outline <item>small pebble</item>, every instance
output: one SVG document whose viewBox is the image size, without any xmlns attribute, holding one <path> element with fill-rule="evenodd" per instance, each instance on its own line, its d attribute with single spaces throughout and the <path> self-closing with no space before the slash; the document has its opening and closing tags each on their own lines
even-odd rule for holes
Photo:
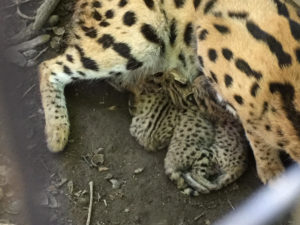
<svg viewBox="0 0 300 225">
<path fill-rule="evenodd" d="M 58 49 L 60 47 L 61 37 L 59 37 L 55 36 L 57 37 L 53 37 L 50 42 L 50 47 L 54 49 Z"/>
<path fill-rule="evenodd" d="M 144 168 L 136 168 L 138 169 L 134 170 L 134 174 L 139 174 L 143 172 L 144 170 Z"/>
<path fill-rule="evenodd" d="M 205 221 L 205 225 L 210 225 L 211 224 L 210 220 L 206 219 Z"/>
<path fill-rule="evenodd" d="M 50 26 L 54 26 L 57 25 L 58 21 L 59 23 L 59 16 L 57 15 L 53 15 L 49 18 L 48 23 Z"/>
<path fill-rule="evenodd" d="M 65 33 L 65 29 L 62 27 L 53 27 L 53 29 L 52 29 L 55 35 L 60 36 L 61 36 Z"/>
<path fill-rule="evenodd" d="M 121 186 L 121 182 L 117 181 L 119 180 L 113 179 L 111 179 L 109 180 L 112 185 L 112 188 L 115 189 L 119 189 Z"/>
<path fill-rule="evenodd" d="M 101 172 L 109 170 L 109 168 L 105 167 L 98 167 L 98 171 Z"/>
<path fill-rule="evenodd" d="M 117 109 L 117 106 L 111 106 L 107 109 L 110 111 L 113 111 Z"/>
<path fill-rule="evenodd" d="M 126 213 L 130 212 L 130 209 L 129 208 L 125 208 L 124 211 Z"/>
<path fill-rule="evenodd" d="M 105 180 L 109 180 L 113 178 L 113 175 L 110 173 L 108 173 L 104 178 Z"/>
<path fill-rule="evenodd" d="M 91 159 L 93 163 L 97 165 L 105 163 L 104 162 L 104 155 L 102 154 L 96 154 L 91 158 L 93 159 Z"/>
</svg>

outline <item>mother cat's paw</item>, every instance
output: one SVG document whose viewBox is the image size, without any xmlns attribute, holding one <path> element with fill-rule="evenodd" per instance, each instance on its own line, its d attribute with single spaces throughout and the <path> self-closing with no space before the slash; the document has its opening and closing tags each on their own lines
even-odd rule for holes
<svg viewBox="0 0 300 225">
<path fill-rule="evenodd" d="M 53 152 L 58 152 L 62 151 L 65 147 L 68 141 L 69 131 L 69 124 L 67 123 L 61 123 L 58 121 L 50 121 L 52 122 L 46 124 L 45 132 L 46 134 L 47 141 L 47 145 L 50 151 Z"/>
</svg>

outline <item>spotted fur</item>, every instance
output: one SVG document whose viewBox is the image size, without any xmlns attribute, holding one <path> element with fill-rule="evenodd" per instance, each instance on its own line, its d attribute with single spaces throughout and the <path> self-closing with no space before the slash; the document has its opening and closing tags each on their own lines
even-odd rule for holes
<svg viewBox="0 0 300 225">
<path fill-rule="evenodd" d="M 45 117 L 47 142 L 50 150 L 56 152 L 63 150 L 67 142 L 69 133 L 69 125 L 63 87 L 76 80 L 115 78 L 133 84 L 142 77 L 159 72 L 175 70 L 192 81 L 199 75 L 204 75 L 212 81 L 220 99 L 225 98 L 231 111 L 235 111 L 242 123 L 254 152 L 259 176 L 264 183 L 277 176 L 284 170 L 277 151 L 283 148 L 295 161 L 300 162 L 300 92 L 299 79 L 300 47 L 299 43 L 300 35 L 299 17 L 295 8 L 285 1 L 279 0 L 148 0 L 141 1 L 130 0 L 78 0 L 76 6 L 69 38 L 69 43 L 65 53 L 42 63 L 39 68 L 40 74 L 40 87 Z"/>
<path fill-rule="evenodd" d="M 279 157 L 280 150 L 284 150 L 295 160 L 300 162 L 300 69 L 298 50 L 300 46 L 300 21 L 296 9 L 289 4 L 278 0 L 254 1 L 219 0 L 211 10 L 210 15 L 201 14 L 196 24 L 197 28 L 197 54 L 202 60 L 202 68 L 205 75 L 211 80 L 214 87 L 223 99 L 231 104 L 242 123 L 254 153 L 259 177 L 266 183 L 280 174 L 284 168 Z M 205 39 L 201 38 L 204 29 L 208 31 Z M 214 16 L 218 12 L 222 14 L 221 18 Z"/>
<path fill-rule="evenodd" d="M 191 85 L 181 80 L 177 81 L 175 71 L 158 76 L 156 75 L 150 77 L 143 83 L 141 87 L 135 87 L 133 91 L 134 95 L 130 102 L 130 111 L 133 117 L 130 129 L 131 134 L 138 140 L 138 142 L 148 150 L 155 151 L 169 147 L 165 159 L 165 170 L 170 179 L 176 183 L 178 188 L 189 194 L 206 193 L 219 189 L 234 181 L 246 170 L 247 148 L 242 128 L 236 119 L 230 114 L 210 100 L 209 95 L 198 95 L 197 102 L 194 96 L 194 91 Z"/>
</svg>

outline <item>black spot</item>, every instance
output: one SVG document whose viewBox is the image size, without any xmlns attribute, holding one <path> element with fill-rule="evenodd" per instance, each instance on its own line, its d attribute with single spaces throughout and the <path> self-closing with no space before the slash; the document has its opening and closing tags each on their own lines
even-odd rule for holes
<svg viewBox="0 0 300 225">
<path fill-rule="evenodd" d="M 77 24 L 82 25 L 86 23 L 84 21 L 80 19 L 77 23 Z"/>
<path fill-rule="evenodd" d="M 270 129 L 272 128 L 268 125 L 265 125 L 265 129 L 268 131 L 272 130 Z"/>
<path fill-rule="evenodd" d="M 128 59 L 131 58 L 130 48 L 127 44 L 123 43 L 117 43 L 113 44 L 113 50 L 115 51 L 121 56 Z"/>
<path fill-rule="evenodd" d="M 114 43 L 112 48 L 113 48 L 114 52 L 115 51 L 121 56 L 127 59 L 129 59 L 128 60 L 126 68 L 129 70 L 134 70 L 142 66 L 143 64 L 143 63 L 135 59 L 131 54 L 131 50 L 129 46 L 125 43 Z"/>
<path fill-rule="evenodd" d="M 120 0 L 119 5 L 118 3 L 119 7 L 123 7 L 129 2 L 126 0 Z"/>
<path fill-rule="evenodd" d="M 186 67 L 186 63 L 185 56 L 184 57 L 183 53 L 180 53 L 178 56 L 178 58 L 182 63 L 184 67 Z"/>
<path fill-rule="evenodd" d="M 97 63 L 95 61 L 88 57 L 82 57 L 81 60 L 82 63 L 84 68 L 95 71 L 98 71 L 99 69 Z"/>
<path fill-rule="evenodd" d="M 72 63 L 74 62 L 73 56 L 68 54 L 67 53 L 66 58 L 67 60 Z"/>
<path fill-rule="evenodd" d="M 278 62 L 280 68 L 281 66 L 281 68 L 285 66 L 291 65 L 292 61 L 291 57 L 288 53 L 284 52 L 283 48 L 280 42 L 276 40 L 273 36 L 260 29 L 257 25 L 250 21 L 246 23 L 247 28 L 251 35 L 258 40 L 260 40 L 266 43 L 268 46 L 271 52 L 276 55 Z"/>
<path fill-rule="evenodd" d="M 277 112 L 276 108 L 272 107 L 271 106 L 271 110 L 273 113 Z"/>
<path fill-rule="evenodd" d="M 128 11 L 124 14 L 123 19 L 123 23 L 128 26 L 131 26 L 136 23 L 136 18 L 135 13 L 131 11 Z"/>
<path fill-rule="evenodd" d="M 102 44 L 103 48 L 105 49 L 111 47 L 114 42 L 114 38 L 110 35 L 109 34 L 105 34 L 100 38 L 98 39 L 98 43 Z"/>
<path fill-rule="evenodd" d="M 79 78 L 77 77 L 72 77 L 70 78 L 74 81 L 79 80 Z"/>
<path fill-rule="evenodd" d="M 294 104 L 295 98 L 295 90 L 292 84 L 288 83 L 284 83 L 272 82 L 269 85 L 270 93 L 274 94 L 278 92 L 281 96 L 281 97 L 283 108 L 286 113 L 288 119 L 292 124 L 297 133 L 297 134 L 300 139 L 300 111 L 297 110 Z"/>
<path fill-rule="evenodd" d="M 291 32 L 293 37 L 297 40 L 299 40 L 300 38 L 300 24 L 293 20 L 289 19 L 289 23 Z"/>
<path fill-rule="evenodd" d="M 92 5 L 94 6 L 92 7 L 98 8 L 102 7 L 102 4 L 98 1 L 94 1 Z"/>
<path fill-rule="evenodd" d="M 233 18 L 242 19 L 246 19 L 248 17 L 248 13 L 246 12 L 237 12 L 229 11 L 228 14 L 229 17 Z"/>
<path fill-rule="evenodd" d="M 262 74 L 261 73 L 256 71 L 251 68 L 247 62 L 242 59 L 238 58 L 237 60 L 236 58 L 235 64 L 238 69 L 247 75 L 247 76 L 257 78 L 255 79 L 260 80 L 262 78 Z"/>
<path fill-rule="evenodd" d="M 244 102 L 242 97 L 239 95 L 234 95 L 234 98 L 238 104 L 243 105 Z"/>
<path fill-rule="evenodd" d="M 193 0 L 194 8 L 197 9 L 201 2 L 201 0 Z"/>
<path fill-rule="evenodd" d="M 86 2 L 85 2 L 81 4 L 80 7 L 81 8 L 83 9 L 84 8 L 89 4 Z"/>
<path fill-rule="evenodd" d="M 143 24 L 141 28 L 141 31 L 143 35 L 146 39 L 147 40 L 153 43 L 160 45 L 161 49 L 161 52 L 164 53 L 165 49 L 165 44 L 162 39 L 160 39 L 156 33 L 154 28 L 151 25 L 147 24 Z"/>
<path fill-rule="evenodd" d="M 204 10 L 204 14 L 207 14 L 214 6 L 214 4 L 218 1 L 216 0 L 212 0 L 208 1 L 205 5 Z"/>
<path fill-rule="evenodd" d="M 152 0 L 144 0 L 144 2 L 149 9 L 153 9 L 154 5 L 154 1 Z"/>
<path fill-rule="evenodd" d="M 95 71 L 98 71 L 99 69 L 97 63 L 95 61 L 88 57 L 86 57 L 82 49 L 82 48 L 77 45 L 75 45 L 75 47 L 79 53 L 80 57 L 80 60 L 84 68 Z"/>
<path fill-rule="evenodd" d="M 285 145 L 286 144 L 282 142 L 278 142 L 277 145 L 281 148 L 283 148 Z"/>
<path fill-rule="evenodd" d="M 277 7 L 278 13 L 278 14 L 286 17 L 289 18 L 289 13 L 287 8 L 285 4 L 280 2 L 279 0 L 273 0 L 275 3 Z"/>
<path fill-rule="evenodd" d="M 222 51 L 222 53 L 225 59 L 227 59 L 229 61 L 233 58 L 233 54 L 231 50 L 227 48 L 223 48 Z"/>
<path fill-rule="evenodd" d="M 200 32 L 199 36 L 199 40 L 205 40 L 207 36 L 208 32 L 206 29 L 204 29 Z"/>
<path fill-rule="evenodd" d="M 233 80 L 231 76 L 227 74 L 225 74 L 224 81 L 227 88 L 232 86 L 232 84 Z"/>
<path fill-rule="evenodd" d="M 163 72 L 159 72 L 157 74 L 156 72 L 153 76 L 157 77 L 161 77 L 165 74 Z"/>
<path fill-rule="evenodd" d="M 218 18 L 221 18 L 222 16 L 222 12 L 214 12 L 213 15 Z"/>
<path fill-rule="evenodd" d="M 297 58 L 297 60 L 300 64 L 300 48 L 298 48 L 295 50 L 295 54 Z"/>
<path fill-rule="evenodd" d="M 103 20 L 102 19 L 101 13 L 100 15 L 96 10 L 92 13 L 94 14 L 92 15 L 95 20 L 99 21 Z"/>
<path fill-rule="evenodd" d="M 72 75 L 73 74 L 69 67 L 67 66 L 63 66 L 63 70 L 65 74 L 66 73 L 68 75 Z"/>
<path fill-rule="evenodd" d="M 174 1 L 176 8 L 182 8 L 185 2 L 185 0 L 174 0 Z"/>
<path fill-rule="evenodd" d="M 214 26 L 216 29 L 218 31 L 223 34 L 225 34 L 230 33 L 230 32 L 229 28 L 223 25 L 218 24 L 214 24 Z"/>
<path fill-rule="evenodd" d="M 143 65 L 143 63 L 139 61 L 135 60 L 137 59 L 131 58 L 128 60 L 128 62 L 126 66 L 127 70 L 133 70 L 137 69 Z"/>
<path fill-rule="evenodd" d="M 86 76 L 86 74 L 85 73 L 81 71 L 78 71 L 76 72 L 82 76 Z"/>
<path fill-rule="evenodd" d="M 103 21 L 99 23 L 100 26 L 105 27 L 109 26 L 110 25 L 107 21 Z"/>
<path fill-rule="evenodd" d="M 175 19 L 172 19 L 170 27 L 170 38 L 169 36 L 170 40 L 170 44 L 173 46 L 177 37 L 177 24 Z"/>
<path fill-rule="evenodd" d="M 193 31 L 193 27 L 192 23 L 188 23 L 185 28 L 184 35 L 184 41 L 187 46 L 189 46 L 191 42 L 192 38 Z"/>
<path fill-rule="evenodd" d="M 213 80 L 217 83 L 218 83 L 218 80 L 216 74 L 214 72 L 210 71 L 211 76 Z"/>
<path fill-rule="evenodd" d="M 198 61 L 199 61 L 201 67 L 203 68 L 204 66 L 203 58 L 199 55 L 198 57 Z"/>
<path fill-rule="evenodd" d="M 114 12 L 111 8 L 109 11 L 108 9 L 105 13 L 106 18 L 109 19 L 113 18 L 114 16 Z"/>
<path fill-rule="evenodd" d="M 213 62 L 215 62 L 217 58 L 217 53 L 215 49 L 209 49 L 208 51 L 208 55 L 209 59 Z"/>
<path fill-rule="evenodd" d="M 256 81 L 254 84 L 253 82 L 252 88 L 251 86 L 250 92 L 253 97 L 256 97 L 257 92 L 260 87 Z"/>
<path fill-rule="evenodd" d="M 74 33 L 75 38 L 79 40 L 80 39 L 82 38 L 78 35 L 76 33 L 75 35 Z"/>
<path fill-rule="evenodd" d="M 85 33 L 85 35 L 91 38 L 96 38 L 97 36 L 97 32 L 95 28 L 91 27 L 82 26 L 81 29 L 82 27 L 82 29 Z"/>
</svg>

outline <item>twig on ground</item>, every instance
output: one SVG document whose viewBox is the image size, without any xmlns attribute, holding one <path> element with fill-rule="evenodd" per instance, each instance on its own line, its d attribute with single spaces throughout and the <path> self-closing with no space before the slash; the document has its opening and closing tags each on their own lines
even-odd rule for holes
<svg viewBox="0 0 300 225">
<path fill-rule="evenodd" d="M 34 84 L 26 90 L 21 98 L 22 99 L 37 85 L 35 84 Z"/>
<path fill-rule="evenodd" d="M 22 41 L 27 40 L 33 37 L 40 30 L 54 10 L 60 1 L 61 0 L 45 0 L 42 4 L 38 9 L 35 18 L 34 22 L 27 27 L 23 30 L 11 38 L 10 39 L 10 43 L 13 44 L 19 43 Z"/>
<path fill-rule="evenodd" d="M 34 57 L 34 58 L 27 61 L 27 65 L 25 66 L 29 67 L 34 66 L 37 64 L 37 59 L 48 50 L 48 47 L 47 47 L 43 49 L 38 53 L 38 55 Z"/>
<path fill-rule="evenodd" d="M 44 34 L 39 36 L 38 36 L 33 39 L 30 40 L 19 44 L 14 46 L 12 46 L 7 49 L 8 51 L 12 50 L 16 51 L 21 52 L 31 49 L 35 49 L 34 48 L 46 43 L 50 40 L 50 35 L 46 34 Z"/>
<path fill-rule="evenodd" d="M 233 210 L 235 210 L 235 208 L 229 199 L 227 197 L 227 201 L 229 205 L 232 209 Z"/>
<path fill-rule="evenodd" d="M 12 46 L 5 50 L 5 56 L 8 61 L 16 64 L 20 66 L 24 66 L 27 64 L 27 60 L 25 56 L 21 53 L 27 50 L 32 49 L 41 45 L 48 42 L 50 39 L 50 35 L 44 34 L 46 35 L 41 35 L 33 39 L 14 46 Z M 45 52 L 42 49 L 41 53 Z M 40 56 L 41 54 L 37 55 Z"/>
<path fill-rule="evenodd" d="M 25 14 L 21 12 L 19 5 L 17 5 L 17 14 L 22 18 L 28 20 L 34 21 L 35 19 L 35 17 L 25 15 Z"/>
<path fill-rule="evenodd" d="M 27 20 L 31 20 L 34 21 L 35 19 L 35 17 L 31 17 L 26 15 L 22 12 L 21 13 L 20 6 L 20 0 L 16 0 L 17 12 L 18 15 L 22 18 Z"/>
<path fill-rule="evenodd" d="M 88 215 L 86 223 L 86 225 L 90 225 L 91 217 L 92 210 L 93 200 L 93 181 L 91 181 L 89 182 L 90 194 L 90 198 L 88 211 Z"/>
</svg>

